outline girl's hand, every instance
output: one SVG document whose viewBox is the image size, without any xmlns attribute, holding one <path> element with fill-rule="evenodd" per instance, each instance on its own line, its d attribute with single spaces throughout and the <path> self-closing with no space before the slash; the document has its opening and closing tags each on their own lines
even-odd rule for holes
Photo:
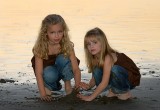
<svg viewBox="0 0 160 110">
<path fill-rule="evenodd" d="M 80 89 L 80 86 L 79 85 L 77 86 L 75 85 L 73 89 L 77 91 L 81 90 Z"/>
<path fill-rule="evenodd" d="M 44 96 L 41 96 L 41 100 L 44 101 L 45 101 L 49 102 L 53 100 L 52 96 L 48 95 Z"/>
<path fill-rule="evenodd" d="M 91 89 L 90 88 L 89 84 L 88 84 L 84 82 L 80 82 L 80 83 L 79 87 L 85 90 Z"/>
<path fill-rule="evenodd" d="M 92 96 L 85 96 L 81 94 L 79 94 L 76 96 L 82 100 L 87 101 L 91 101 L 94 100 L 90 97 Z"/>
</svg>

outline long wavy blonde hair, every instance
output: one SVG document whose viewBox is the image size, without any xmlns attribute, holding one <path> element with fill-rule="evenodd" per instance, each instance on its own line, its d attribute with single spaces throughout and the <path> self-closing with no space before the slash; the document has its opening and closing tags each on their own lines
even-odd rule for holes
<svg viewBox="0 0 160 110">
<path fill-rule="evenodd" d="M 88 68 L 88 72 L 90 73 L 93 72 L 94 67 L 97 66 L 102 68 L 104 64 L 105 57 L 106 55 L 110 55 L 110 56 L 112 59 L 113 61 L 113 58 L 111 54 L 112 53 L 117 51 L 112 48 L 111 47 L 109 44 L 109 43 L 105 34 L 100 28 L 96 27 L 97 28 L 94 28 L 88 31 L 85 36 L 84 40 L 84 44 L 85 58 L 86 63 Z M 94 63 L 94 58 L 95 58 L 89 51 L 87 47 L 87 39 L 90 38 L 93 37 L 97 39 L 99 42 L 100 40 L 101 45 L 101 49 L 99 61 L 98 65 Z"/>
<path fill-rule="evenodd" d="M 74 50 L 73 49 L 73 44 L 70 40 L 69 35 L 68 33 L 69 29 L 63 18 L 59 15 L 55 14 L 51 14 L 47 16 L 43 19 L 43 20 L 41 24 L 41 27 L 39 32 L 38 37 L 34 46 L 32 50 L 32 51 L 34 55 L 39 57 L 43 59 L 48 59 L 48 52 L 49 54 L 48 45 L 49 45 L 48 42 L 49 40 L 47 36 L 47 30 L 49 25 L 53 25 L 60 24 L 62 25 L 63 31 L 64 32 L 63 37 L 60 43 L 61 47 L 61 54 L 62 52 L 65 56 L 69 56 L 70 55 L 70 51 Z"/>
</svg>

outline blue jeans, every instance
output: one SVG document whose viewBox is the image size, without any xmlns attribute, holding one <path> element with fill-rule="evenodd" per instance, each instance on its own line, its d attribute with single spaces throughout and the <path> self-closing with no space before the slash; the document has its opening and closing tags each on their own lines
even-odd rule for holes
<svg viewBox="0 0 160 110">
<path fill-rule="evenodd" d="M 43 73 L 44 84 L 45 86 L 46 87 L 51 90 L 56 91 L 56 90 L 60 90 L 62 87 L 60 83 L 61 78 L 64 81 L 71 80 L 73 77 L 73 73 L 70 59 L 69 58 L 65 58 L 63 54 L 61 54 L 57 56 L 55 62 L 55 64 L 50 66 L 45 67 Z"/>
<path fill-rule="evenodd" d="M 118 65 L 114 65 L 111 69 L 110 78 L 109 83 L 105 90 L 110 89 L 111 89 L 113 93 L 118 94 L 124 93 L 133 88 L 128 79 L 128 73 L 126 69 Z M 93 76 L 95 80 L 96 86 L 97 86 L 101 83 L 103 74 L 103 69 L 96 67 L 95 67 L 93 72 Z"/>
</svg>

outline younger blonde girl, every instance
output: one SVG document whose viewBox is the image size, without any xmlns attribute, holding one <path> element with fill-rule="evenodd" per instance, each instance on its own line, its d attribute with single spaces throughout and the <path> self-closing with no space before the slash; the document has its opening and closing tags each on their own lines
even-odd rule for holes
<svg viewBox="0 0 160 110">
<path fill-rule="evenodd" d="M 92 77 L 89 83 L 82 82 L 80 83 L 80 87 L 85 90 L 91 89 L 92 87 L 96 86 L 96 88 L 92 95 L 86 96 L 81 94 L 77 96 L 86 101 L 91 101 L 96 98 L 99 94 L 105 90 L 109 89 L 109 94 L 108 92 L 107 97 L 117 97 L 118 99 L 125 100 L 131 98 L 131 95 L 130 90 L 134 88 L 135 86 L 139 85 L 140 79 L 140 75 L 139 70 L 133 61 L 127 56 L 123 53 L 120 53 L 113 49 L 109 44 L 107 38 L 105 34 L 102 30 L 98 28 L 96 28 L 89 30 L 86 34 L 84 40 L 84 46 L 86 61 L 89 72 L 93 73 L 92 74 Z"/>
</svg>

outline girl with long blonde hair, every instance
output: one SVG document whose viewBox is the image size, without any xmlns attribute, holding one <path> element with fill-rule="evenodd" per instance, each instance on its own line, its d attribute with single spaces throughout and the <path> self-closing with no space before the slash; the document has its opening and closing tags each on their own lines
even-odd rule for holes
<svg viewBox="0 0 160 110">
<path fill-rule="evenodd" d="M 126 100 L 132 97 L 131 96 L 130 90 L 139 85 L 140 81 L 140 76 L 141 76 L 138 68 L 132 60 L 127 56 L 123 53 L 120 53 L 111 47 L 104 32 L 99 28 L 93 28 L 86 33 L 84 40 L 84 46 L 86 62 L 88 69 L 89 73 L 92 73 L 92 77 L 89 83 L 82 82 L 80 83 L 80 87 L 85 90 L 92 89 L 95 85 L 96 87 L 95 91 L 91 95 L 87 96 L 80 94 L 77 96 L 82 99 L 86 101 L 90 101 L 94 99 L 101 93 L 105 90 L 109 90 L 107 97 L 117 97 L 118 99 L 125 100 Z"/>
<path fill-rule="evenodd" d="M 34 55 L 32 59 L 31 60 L 33 69 L 34 69 L 35 74 L 40 94 L 41 99 L 45 101 L 51 101 L 52 97 L 51 96 L 51 92 L 59 90 L 63 87 L 60 83 L 61 78 L 64 81 L 66 94 L 70 94 L 72 91 L 71 80 L 74 76 L 75 82 L 75 87 L 78 87 L 81 79 L 80 70 L 78 66 L 79 62 L 75 55 L 73 44 L 70 40 L 68 32 L 69 30 L 65 21 L 60 15 L 54 14 L 50 14 L 43 19 L 40 30 L 38 36 L 38 37 L 32 50 Z"/>
</svg>

